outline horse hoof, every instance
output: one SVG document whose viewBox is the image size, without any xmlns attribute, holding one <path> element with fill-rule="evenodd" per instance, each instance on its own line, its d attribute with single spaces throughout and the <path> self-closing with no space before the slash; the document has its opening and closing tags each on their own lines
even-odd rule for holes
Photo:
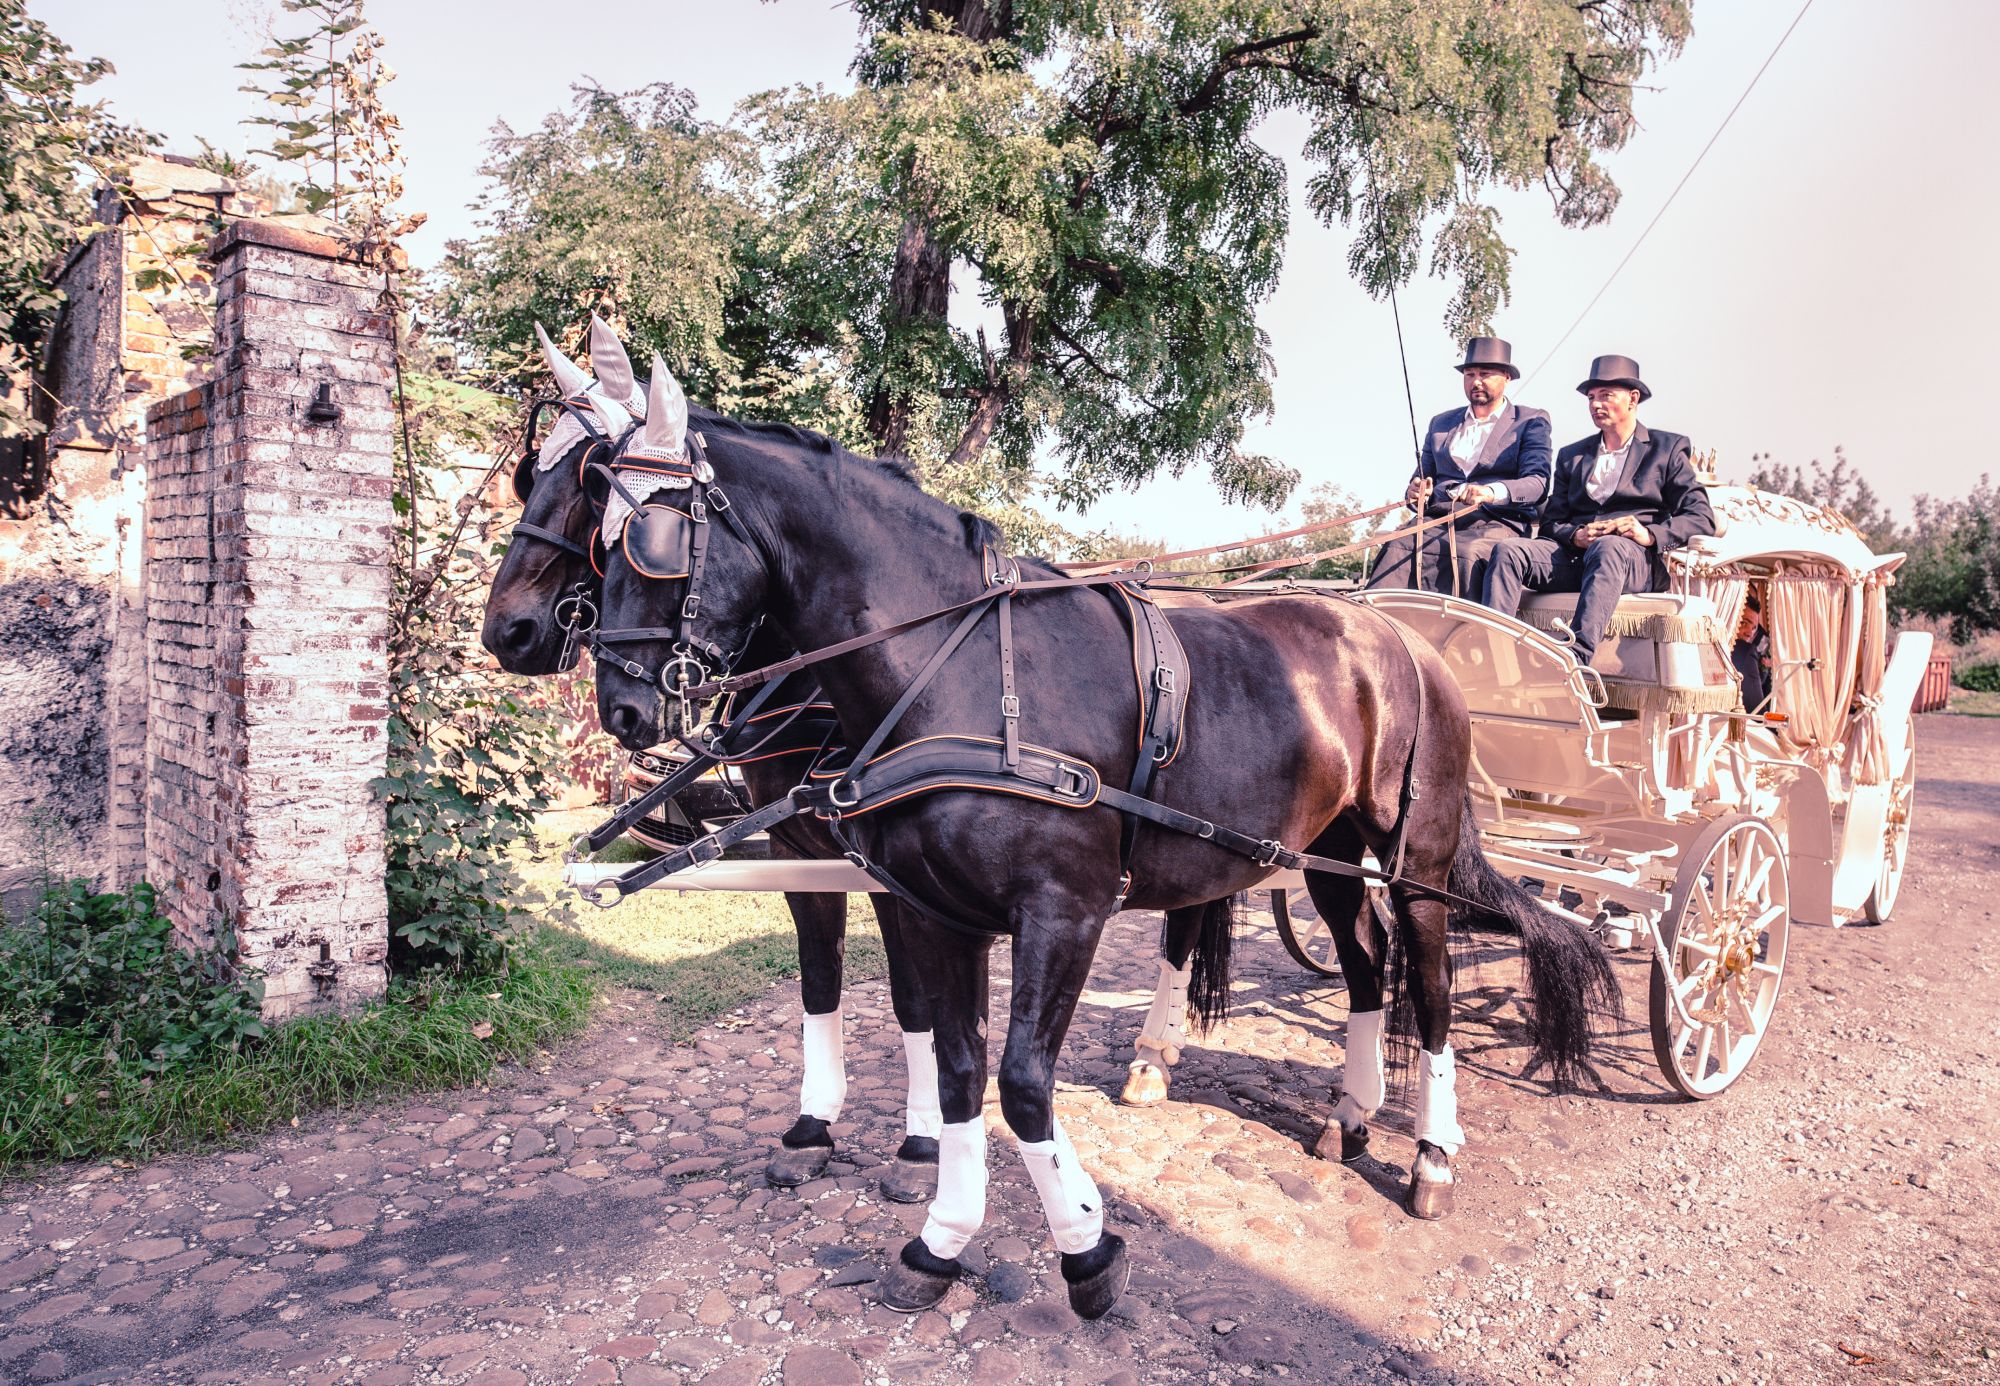
<svg viewBox="0 0 2000 1386">
<path fill-rule="evenodd" d="M 781 1147 L 767 1165 L 766 1176 L 770 1185 L 786 1188 L 798 1186 L 820 1177 L 824 1173 L 835 1149 L 825 1121 L 802 1115 L 795 1124 L 781 1139 Z"/>
<path fill-rule="evenodd" d="M 1109 1312 L 1126 1288 L 1131 1273 L 1123 1237 L 1110 1233 L 1102 1233 L 1098 1245 L 1085 1252 L 1061 1255 L 1061 1265 L 1072 1310 L 1083 1320 L 1096 1320 Z"/>
<path fill-rule="evenodd" d="M 1315 1146 L 1313 1154 L 1322 1159 L 1335 1159 L 1344 1164 L 1351 1164 L 1369 1153 L 1370 1131 L 1364 1126 L 1351 1131 L 1336 1122 L 1329 1122 Z"/>
<path fill-rule="evenodd" d="M 1122 1104 L 1134 1107 L 1153 1107 L 1165 1102 L 1168 1094 L 1168 1076 L 1164 1071 L 1147 1060 L 1139 1058 L 1130 1065 L 1128 1078 L 1119 1099 Z"/>
<path fill-rule="evenodd" d="M 1448 1156 L 1442 1149 L 1420 1141 L 1405 1200 L 1406 1211 L 1413 1217 L 1424 1220 L 1440 1220 L 1452 1211 L 1454 1200 L 1454 1176 Z"/>
<path fill-rule="evenodd" d="M 940 1258 L 931 1253 L 919 1237 L 908 1243 L 878 1282 L 882 1304 L 896 1312 L 915 1313 L 933 1307 L 943 1299 L 960 1273 L 961 1267 L 959 1260 Z"/>
<path fill-rule="evenodd" d="M 881 1175 L 879 1186 L 881 1195 L 889 1201 L 905 1204 L 923 1202 L 935 1196 L 939 1173 L 938 1141 L 932 1137 L 908 1136 Z"/>
</svg>

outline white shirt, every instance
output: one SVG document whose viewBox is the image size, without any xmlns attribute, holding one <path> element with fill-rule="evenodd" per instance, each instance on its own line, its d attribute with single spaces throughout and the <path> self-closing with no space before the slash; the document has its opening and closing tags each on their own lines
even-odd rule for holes
<svg viewBox="0 0 2000 1386">
<path fill-rule="evenodd" d="M 1447 450 L 1452 458 L 1460 464 L 1460 470 L 1469 474 L 1475 460 L 1483 449 L 1504 408 L 1504 404 L 1497 406 L 1486 419 L 1479 419 L 1468 409 L 1462 423 L 1454 430 Z"/>
<path fill-rule="evenodd" d="M 1595 460 L 1584 481 L 1585 489 L 1592 499 L 1602 504 L 1615 489 L 1637 435 L 1636 427 L 1624 446 L 1615 450 L 1607 450 L 1601 436 Z"/>
</svg>

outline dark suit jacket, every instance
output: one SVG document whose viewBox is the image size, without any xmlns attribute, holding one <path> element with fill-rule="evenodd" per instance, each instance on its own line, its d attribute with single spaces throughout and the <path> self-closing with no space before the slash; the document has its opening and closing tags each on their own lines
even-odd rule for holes
<svg viewBox="0 0 2000 1386">
<path fill-rule="evenodd" d="M 1598 453 L 1600 434 L 1562 447 L 1556 460 L 1549 499 L 1543 515 L 1543 536 L 1573 548 L 1577 528 L 1596 519 L 1635 516 L 1654 537 L 1654 557 L 1682 546 L 1694 537 L 1715 533 L 1714 517 L 1705 489 L 1692 468 L 1690 441 L 1683 435 L 1637 426 L 1625 464 L 1610 495 L 1601 503 L 1591 497 L 1584 485 Z"/>
<path fill-rule="evenodd" d="M 1449 454 L 1450 437 L 1469 413 L 1466 407 L 1449 410 L 1431 419 L 1416 477 L 1429 477 L 1435 483 L 1426 514 L 1432 518 L 1444 516 L 1452 508 L 1451 497 L 1461 485 L 1471 482 L 1506 485 L 1510 502 L 1483 506 L 1478 514 L 1501 521 L 1525 536 L 1528 532 L 1548 491 L 1553 440 L 1547 412 L 1503 401 L 1499 417 L 1467 471 Z"/>
</svg>

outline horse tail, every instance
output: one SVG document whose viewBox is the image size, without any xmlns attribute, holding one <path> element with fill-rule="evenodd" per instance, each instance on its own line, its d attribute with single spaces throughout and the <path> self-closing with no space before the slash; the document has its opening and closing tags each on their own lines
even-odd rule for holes
<svg viewBox="0 0 2000 1386">
<path fill-rule="evenodd" d="M 1621 1015 L 1621 991 L 1609 957 L 1600 941 L 1576 923 L 1549 910 L 1491 865 L 1482 850 L 1470 792 L 1465 794 L 1460 836 L 1447 887 L 1477 906 L 1472 922 L 1520 936 L 1526 967 L 1532 1065 L 1546 1064 L 1555 1087 L 1569 1089 L 1589 1070 L 1590 1050 L 1600 1021 Z"/>
<path fill-rule="evenodd" d="M 1192 1033 L 1205 1036 L 1215 1024 L 1227 1018 L 1230 1002 L 1231 945 L 1235 916 L 1235 896 L 1231 895 L 1202 905 L 1198 935 L 1191 955 L 1187 1002 Z"/>
</svg>

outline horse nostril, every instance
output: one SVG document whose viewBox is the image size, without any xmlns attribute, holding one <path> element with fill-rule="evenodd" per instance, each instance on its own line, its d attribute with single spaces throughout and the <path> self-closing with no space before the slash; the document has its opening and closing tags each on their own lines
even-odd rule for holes
<svg viewBox="0 0 2000 1386">
<path fill-rule="evenodd" d="M 606 729 L 617 739 L 624 743 L 638 728 L 641 721 L 637 710 L 629 705 L 621 703 L 613 706 L 608 716 Z"/>
<path fill-rule="evenodd" d="M 539 624 L 531 619 L 523 618 L 508 622 L 502 630 L 501 643 L 509 653 L 524 654 L 532 651 L 539 638 Z"/>
</svg>

